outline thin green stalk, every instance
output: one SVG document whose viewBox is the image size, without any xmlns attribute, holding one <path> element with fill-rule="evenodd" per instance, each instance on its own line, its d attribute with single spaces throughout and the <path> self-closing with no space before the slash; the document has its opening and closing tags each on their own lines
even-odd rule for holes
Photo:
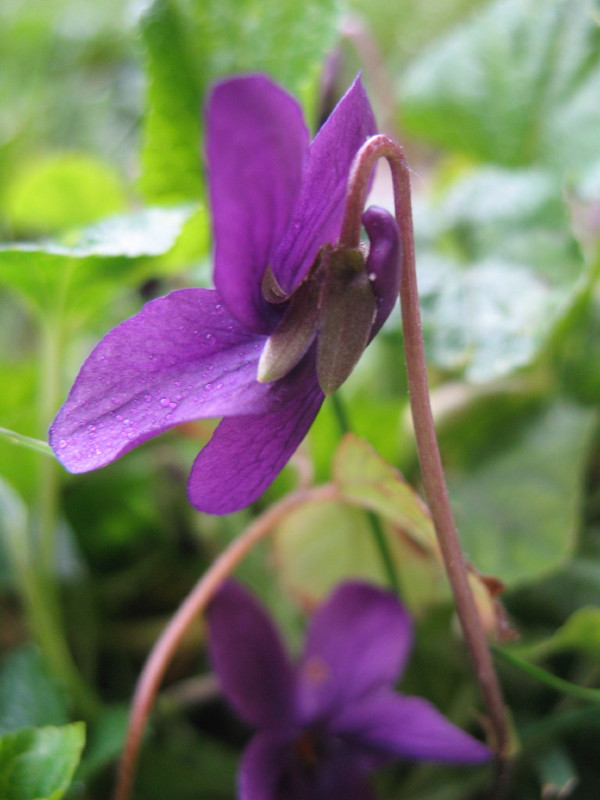
<svg viewBox="0 0 600 800">
<path fill-rule="evenodd" d="M 387 540 L 385 532 L 377 515 L 372 511 L 367 511 L 366 514 L 374 537 L 375 545 L 381 559 L 383 569 L 390 587 L 396 595 L 401 596 L 401 588 Z M 340 429 L 343 435 L 351 432 L 351 427 L 345 406 L 337 391 L 331 397 L 333 409 Z"/>
<path fill-rule="evenodd" d="M 56 537 L 58 518 L 59 477 L 55 459 L 39 459 L 39 487 L 36 514 L 29 527 L 30 533 L 26 546 L 18 556 L 20 583 L 29 622 L 48 666 L 58 681 L 66 686 L 80 713 L 87 717 L 93 716 L 98 708 L 97 698 L 82 677 L 74 661 L 66 638 L 60 610 L 59 593 L 56 583 Z M 62 356 L 63 330 L 60 313 L 43 319 L 40 328 L 40 376 L 38 392 L 38 415 L 40 431 L 45 431 L 57 404 Z"/>
<path fill-rule="evenodd" d="M 600 689 L 596 689 L 580 686 L 554 675 L 546 670 L 524 660 L 507 650 L 497 647 L 493 647 L 493 651 L 495 655 L 534 679 L 552 688 L 561 693 L 589 702 L 599 704 L 600 702 Z"/>
</svg>

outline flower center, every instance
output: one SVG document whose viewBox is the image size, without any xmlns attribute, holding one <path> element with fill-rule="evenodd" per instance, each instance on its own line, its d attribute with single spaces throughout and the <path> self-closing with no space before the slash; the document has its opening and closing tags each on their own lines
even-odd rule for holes
<svg viewBox="0 0 600 800">
<path fill-rule="evenodd" d="M 306 278 L 288 298 L 282 290 L 269 268 L 263 281 L 263 294 L 268 301 L 276 304 L 287 302 L 287 306 L 277 327 L 267 341 L 258 365 L 258 381 L 272 382 L 283 378 L 297 365 L 317 335 L 317 375 L 320 387 L 326 395 L 331 394 L 346 380 L 366 347 L 376 314 L 376 299 L 365 266 L 365 257 L 360 249 L 326 245 L 320 251 Z"/>
</svg>

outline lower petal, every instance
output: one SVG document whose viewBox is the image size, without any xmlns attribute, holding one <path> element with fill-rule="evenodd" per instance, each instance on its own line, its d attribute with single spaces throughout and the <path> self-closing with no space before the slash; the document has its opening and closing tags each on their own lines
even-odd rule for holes
<svg viewBox="0 0 600 800">
<path fill-rule="evenodd" d="M 227 311 L 215 290 L 189 289 L 177 291 L 146 304 L 141 311 L 109 332 L 97 346 L 83 365 L 67 399 L 50 428 L 50 443 L 60 461 L 71 472 L 85 472 L 108 464 L 132 448 L 174 426 L 194 419 L 243 413 L 259 413 L 269 407 L 269 388 L 256 382 L 257 362 L 267 338 L 246 331 Z"/>
<path fill-rule="evenodd" d="M 251 742 L 243 756 L 239 777 L 239 800 L 339 800 L 375 800 L 375 796 L 367 781 L 365 772 L 356 753 L 342 742 L 331 740 L 323 742 L 323 750 L 317 754 L 315 761 L 304 761 L 298 746 L 301 737 L 295 741 L 283 736 L 264 731 L 258 734 Z"/>
<path fill-rule="evenodd" d="M 381 692 L 343 709 L 331 723 L 332 731 L 363 745 L 367 749 L 392 757 L 429 760 L 451 763 L 480 763 L 488 761 L 491 756 L 490 750 L 482 743 L 450 722 L 430 703 L 419 697 L 407 697 L 391 692 Z"/>
<path fill-rule="evenodd" d="M 289 737 L 284 736 L 269 732 L 260 732 L 252 740 L 243 754 L 238 777 L 239 796 L 240 800 L 282 800 L 280 785 L 291 759 L 292 744 Z"/>
<path fill-rule="evenodd" d="M 189 501 L 199 510 L 215 514 L 231 513 L 250 504 L 270 485 L 302 441 L 320 409 L 324 396 L 316 381 L 313 349 L 290 374 L 274 384 L 262 384 L 269 387 L 270 411 L 260 414 L 227 418 L 220 423 L 207 446 L 203 449 L 194 462 L 188 486 Z"/>
</svg>

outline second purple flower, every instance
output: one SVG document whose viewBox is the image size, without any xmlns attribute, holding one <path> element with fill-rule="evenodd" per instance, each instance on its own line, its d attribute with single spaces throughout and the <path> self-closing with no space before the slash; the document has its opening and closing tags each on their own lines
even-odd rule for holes
<svg viewBox="0 0 600 800">
<path fill-rule="evenodd" d="M 368 252 L 345 251 L 337 245 L 350 166 L 360 146 L 376 131 L 373 114 L 359 78 L 346 93 L 311 144 L 298 102 L 265 76 L 251 75 L 226 80 L 214 88 L 207 105 L 207 161 L 215 246 L 214 289 L 185 289 L 155 300 L 106 335 L 83 365 L 67 399 L 50 428 L 50 442 L 61 463 L 71 472 L 84 472 L 105 466 L 136 446 L 174 426 L 199 418 L 223 417 L 212 438 L 194 461 L 188 485 L 189 499 L 197 509 L 222 515 L 250 504 L 269 486 L 307 433 L 325 397 L 345 379 L 364 348 L 389 315 L 397 295 L 399 280 L 399 243 L 396 223 L 386 211 L 372 207 L 362 218 L 370 243 Z"/>
</svg>

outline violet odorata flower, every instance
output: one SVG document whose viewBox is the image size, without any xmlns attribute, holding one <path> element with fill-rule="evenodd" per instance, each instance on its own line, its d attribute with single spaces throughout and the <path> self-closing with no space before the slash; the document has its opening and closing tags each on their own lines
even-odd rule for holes
<svg viewBox="0 0 600 800">
<path fill-rule="evenodd" d="M 370 243 L 368 252 L 344 249 L 338 243 L 350 165 L 360 146 L 376 131 L 373 115 L 360 79 L 356 79 L 311 144 L 298 102 L 265 76 L 253 75 L 228 79 L 214 87 L 206 107 L 207 161 L 214 236 L 214 289 L 182 289 L 146 304 L 141 311 L 108 333 L 83 364 L 67 399 L 50 428 L 50 443 L 61 463 L 72 472 L 84 472 L 105 466 L 136 446 L 174 426 L 200 418 L 223 417 L 211 439 L 195 460 L 187 487 L 190 500 L 197 509 L 222 515 L 248 505 L 269 486 L 306 434 L 324 399 L 347 377 L 364 348 L 391 312 L 399 286 L 399 243 L 396 223 L 386 211 L 371 206 L 362 217 Z"/>
<path fill-rule="evenodd" d="M 291 663 L 271 619 L 248 591 L 230 580 L 219 591 L 208 608 L 208 635 L 211 658 L 226 698 L 245 721 L 258 729 L 243 755 L 238 777 L 239 800 L 370 800 L 374 796 L 367 780 L 369 772 L 395 758 L 435 760 L 450 763 L 476 764 L 487 761 L 491 754 L 486 746 L 451 723 L 426 700 L 393 692 L 393 685 L 408 659 L 412 637 L 410 617 L 392 593 L 356 580 L 341 584 L 311 618 L 303 653 L 297 665 Z"/>
</svg>

